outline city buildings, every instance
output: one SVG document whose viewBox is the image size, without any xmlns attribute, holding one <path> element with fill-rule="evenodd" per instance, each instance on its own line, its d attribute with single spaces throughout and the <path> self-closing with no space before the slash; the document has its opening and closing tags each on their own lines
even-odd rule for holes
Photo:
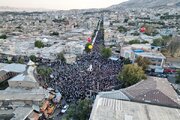
<svg viewBox="0 0 180 120">
<path fill-rule="evenodd" d="M 159 69 L 162 69 L 165 62 L 166 58 L 162 53 L 160 53 L 159 49 L 161 48 L 152 46 L 149 44 L 132 44 L 134 45 L 125 46 L 121 48 L 121 56 L 127 58 L 128 58 L 134 63 L 137 58 L 137 57 L 142 56 L 140 57 L 147 58 L 150 62 L 149 69 L 150 67 L 150 69 L 155 71 Z"/>
<path fill-rule="evenodd" d="M 44 99 L 48 97 L 49 93 L 49 92 L 41 87 L 35 79 L 34 76 L 35 64 L 31 61 L 26 65 L 16 64 L 12 64 L 6 65 L 0 69 L 3 70 L 16 72 L 16 76 L 9 76 L 11 77 L 10 79 L 8 78 L 5 80 L 8 82 L 8 86 L 4 90 L 0 90 L 0 118 L 12 120 L 24 120 L 30 116 L 31 116 L 37 113 L 35 113 L 34 114 L 32 105 L 39 106 Z"/>
</svg>

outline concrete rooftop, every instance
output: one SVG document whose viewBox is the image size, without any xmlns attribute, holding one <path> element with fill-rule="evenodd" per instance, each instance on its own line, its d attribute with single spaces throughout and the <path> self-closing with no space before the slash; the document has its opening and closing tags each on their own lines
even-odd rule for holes
<svg viewBox="0 0 180 120">
<path fill-rule="evenodd" d="M 105 98 L 102 98 L 98 95 L 93 106 L 92 112 L 89 120 L 179 120 L 180 118 L 180 109 L 164 107 L 160 106 L 146 104 L 133 102 L 127 101 L 118 100 Z"/>
</svg>

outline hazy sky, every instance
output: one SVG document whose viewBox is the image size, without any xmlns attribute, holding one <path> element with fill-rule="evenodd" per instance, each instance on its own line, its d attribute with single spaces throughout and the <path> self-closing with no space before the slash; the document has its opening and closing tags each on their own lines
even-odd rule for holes
<svg viewBox="0 0 180 120">
<path fill-rule="evenodd" d="M 66 10 L 69 9 L 76 9 L 97 8 L 101 8 L 108 7 L 112 5 L 122 3 L 120 2 L 128 1 L 126 0 L 0 0 L 0 6 L 5 6 L 25 8 L 40 8 L 57 9 L 62 9 Z"/>
</svg>

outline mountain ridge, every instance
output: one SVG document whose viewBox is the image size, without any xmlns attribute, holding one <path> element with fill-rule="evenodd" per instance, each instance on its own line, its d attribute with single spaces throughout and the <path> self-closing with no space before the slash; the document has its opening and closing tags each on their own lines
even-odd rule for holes
<svg viewBox="0 0 180 120">
<path fill-rule="evenodd" d="M 175 7 L 179 7 L 180 5 L 180 0 L 130 0 L 119 4 L 110 6 L 109 8 L 111 9 L 114 8 L 112 9 L 117 8 L 148 8 L 163 7 L 173 7 L 171 6 Z"/>
</svg>

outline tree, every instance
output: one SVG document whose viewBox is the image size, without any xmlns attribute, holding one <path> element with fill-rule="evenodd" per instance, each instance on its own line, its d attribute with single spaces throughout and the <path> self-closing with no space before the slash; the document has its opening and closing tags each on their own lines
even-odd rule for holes
<svg viewBox="0 0 180 120">
<path fill-rule="evenodd" d="M 36 58 L 37 59 L 35 55 L 31 55 L 30 58 L 31 61 L 36 62 Z"/>
<path fill-rule="evenodd" d="M 173 38 L 173 39 L 170 43 L 167 48 L 169 52 L 171 55 L 171 56 L 178 57 L 180 56 L 180 51 L 179 53 L 180 49 L 179 50 L 180 46 L 180 41 L 179 37 L 177 37 Z"/>
<path fill-rule="evenodd" d="M 134 22 L 129 22 L 128 25 L 131 26 L 135 26 L 137 24 Z"/>
<path fill-rule="evenodd" d="M 8 37 L 4 34 L 2 35 L 0 35 L 0 39 L 6 39 Z"/>
<path fill-rule="evenodd" d="M 142 41 L 141 44 L 143 44 L 150 43 L 148 41 Z"/>
<path fill-rule="evenodd" d="M 102 57 L 106 58 L 106 59 L 110 57 L 112 55 L 112 51 L 111 48 L 107 48 L 103 47 L 101 49 L 101 53 Z"/>
<path fill-rule="evenodd" d="M 52 69 L 49 67 L 38 67 L 37 69 L 37 73 L 44 77 L 48 77 L 52 72 Z"/>
<path fill-rule="evenodd" d="M 136 39 L 134 40 L 129 41 L 129 43 L 130 45 L 135 44 L 143 44 L 150 43 L 148 41 L 144 41 L 140 42 L 140 40 Z"/>
<path fill-rule="evenodd" d="M 124 60 L 124 64 L 132 64 L 131 60 L 129 58 L 125 58 Z"/>
<path fill-rule="evenodd" d="M 150 45 L 155 46 L 162 46 L 162 39 L 154 39 L 152 44 Z"/>
<path fill-rule="evenodd" d="M 38 40 L 36 41 L 35 41 L 34 45 L 36 46 L 34 47 L 43 48 L 44 46 L 44 45 L 42 41 Z"/>
<path fill-rule="evenodd" d="M 122 81 L 124 87 L 127 87 L 133 85 L 137 83 L 143 79 L 146 79 L 146 74 L 145 76 L 143 69 L 142 71 L 142 67 L 137 66 L 139 65 L 133 64 L 127 64 L 129 65 L 124 65 L 122 72 L 119 73 L 118 78 L 121 82 Z"/>
<path fill-rule="evenodd" d="M 135 33 L 131 33 L 131 35 L 138 36 L 141 34 L 137 31 L 133 32 Z"/>
<path fill-rule="evenodd" d="M 66 62 L 66 60 L 64 56 L 64 54 L 65 53 L 61 52 L 59 54 L 58 52 L 57 58 L 63 62 Z"/>
<path fill-rule="evenodd" d="M 91 112 L 92 106 L 92 101 L 88 99 L 83 99 L 85 100 L 80 100 L 75 104 L 71 104 L 68 110 L 67 111 L 66 115 L 63 117 L 63 120 L 71 120 L 69 119 L 78 120 L 88 120 Z"/>
<path fill-rule="evenodd" d="M 145 71 L 148 67 L 148 66 L 150 63 L 150 61 L 146 58 L 144 58 L 140 56 L 134 61 L 139 65 L 137 66 L 143 67 L 141 68 Z"/>
<path fill-rule="evenodd" d="M 54 32 L 50 33 L 50 36 L 59 36 L 59 33 L 57 32 Z"/>
<path fill-rule="evenodd" d="M 179 84 L 180 82 L 180 69 L 178 72 L 177 70 L 176 82 L 176 84 Z"/>
<path fill-rule="evenodd" d="M 124 33 L 127 32 L 127 28 L 123 27 L 124 26 L 120 26 L 119 25 L 118 30 L 120 33 Z"/>
<path fill-rule="evenodd" d="M 167 45 L 169 41 L 173 40 L 172 39 L 172 36 L 170 35 L 168 36 L 162 36 L 162 38 L 156 39 L 154 39 L 152 45 L 155 46 L 161 46 L 162 47 Z"/>
<path fill-rule="evenodd" d="M 87 43 L 85 46 L 85 50 L 87 53 L 91 52 L 91 49 L 89 49 L 89 45 L 91 45 L 91 43 Z"/>
<path fill-rule="evenodd" d="M 24 64 L 24 60 L 21 56 L 18 60 L 18 63 L 23 64 Z"/>
<path fill-rule="evenodd" d="M 150 25 L 146 25 L 148 24 L 144 25 L 144 26 L 146 29 L 145 33 L 146 35 L 150 35 L 151 37 L 151 35 L 155 36 L 157 33 L 158 35 L 158 33 L 154 26 Z"/>
<path fill-rule="evenodd" d="M 39 75 L 44 79 L 45 83 L 47 83 L 47 80 L 50 80 L 48 79 L 51 73 L 52 73 L 52 69 L 49 67 L 40 66 L 39 68 L 38 66 L 36 70 Z"/>
<path fill-rule="evenodd" d="M 129 41 L 129 43 L 130 45 L 135 44 L 140 44 L 141 43 L 140 40 L 137 39 Z"/>
</svg>

